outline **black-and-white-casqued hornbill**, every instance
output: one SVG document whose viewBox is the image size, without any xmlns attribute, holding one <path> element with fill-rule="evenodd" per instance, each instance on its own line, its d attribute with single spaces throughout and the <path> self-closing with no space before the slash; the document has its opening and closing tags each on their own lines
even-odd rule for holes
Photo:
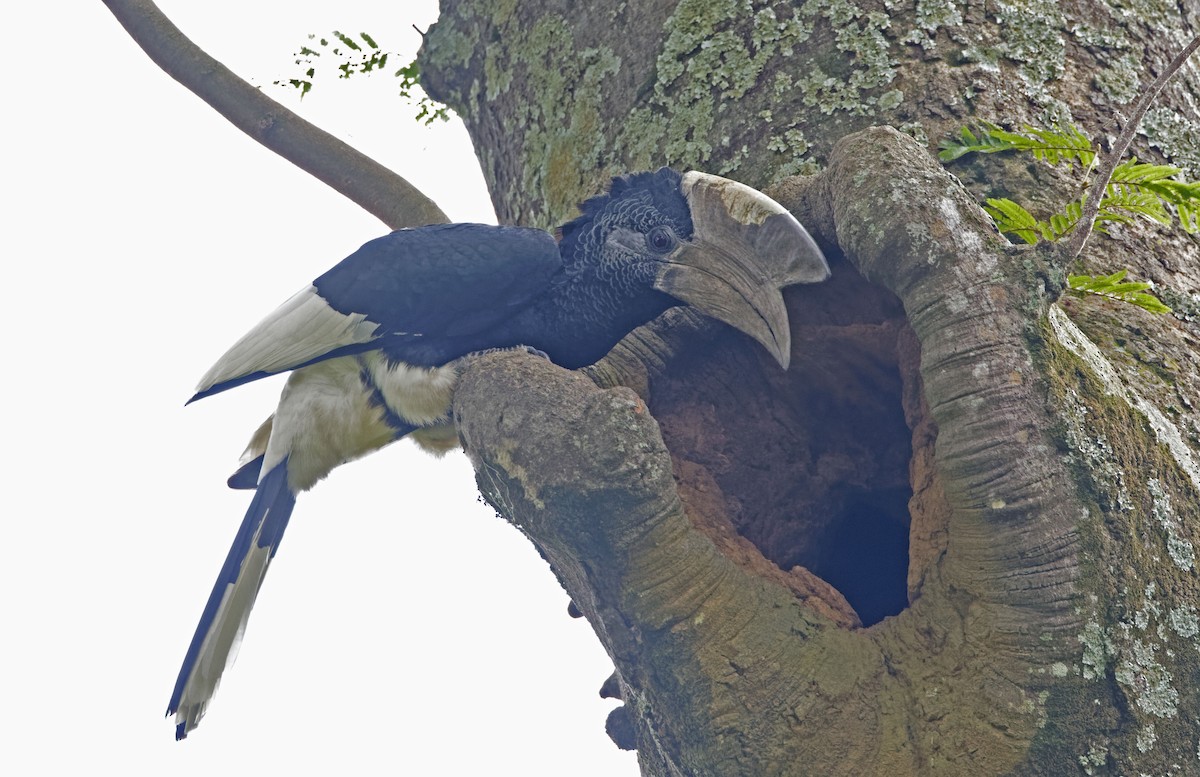
<svg viewBox="0 0 1200 777">
<path fill-rule="evenodd" d="M 299 492 L 307 490 L 336 467 L 406 436 L 437 452 L 458 444 L 449 413 L 458 359 L 485 350 L 523 346 L 539 351 L 561 367 L 575 369 L 598 361 L 626 334 L 672 307 L 687 304 L 742 331 L 761 343 L 786 370 L 791 338 L 780 287 L 824 280 L 830 272 L 820 250 L 793 216 L 765 195 L 734 181 L 696 172 L 682 174 L 666 168 L 614 179 L 608 192 L 583 203 L 580 216 L 562 227 L 558 238 L 538 229 L 453 223 L 398 231 L 369 242 L 290 299 L 235 344 L 201 380 L 193 401 L 267 375 L 291 371 L 274 415 L 255 433 L 230 486 L 257 489 L 200 619 L 169 702 L 168 715 L 176 715 L 176 738 L 182 738 L 198 724 L 241 635 L 270 560 L 276 551 Z"/>
</svg>

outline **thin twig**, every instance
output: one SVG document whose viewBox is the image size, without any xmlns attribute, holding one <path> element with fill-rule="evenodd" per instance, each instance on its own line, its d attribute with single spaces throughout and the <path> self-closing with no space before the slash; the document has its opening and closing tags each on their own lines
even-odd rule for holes
<svg viewBox="0 0 1200 777">
<path fill-rule="evenodd" d="M 1094 226 L 1105 193 L 1114 171 L 1124 158 L 1145 113 L 1169 80 L 1179 71 L 1190 56 L 1200 45 L 1200 36 L 1197 36 L 1176 56 L 1150 87 L 1143 92 L 1135 103 L 1120 134 L 1110 150 L 1103 157 L 1089 194 L 1086 198 L 1082 214 L 1073 233 L 1063 248 L 1063 255 L 1069 260 L 1078 257 Z"/>
<path fill-rule="evenodd" d="M 395 229 L 449 221 L 440 208 L 402 177 L 284 107 L 242 79 L 197 46 L 178 29 L 151 0 L 103 0 L 137 44 L 169 75 L 180 82 L 249 136 L 339 192 Z"/>
</svg>

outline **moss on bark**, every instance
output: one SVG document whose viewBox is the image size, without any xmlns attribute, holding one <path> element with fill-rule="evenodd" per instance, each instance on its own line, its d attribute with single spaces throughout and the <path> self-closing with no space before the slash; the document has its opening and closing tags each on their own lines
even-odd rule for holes
<svg viewBox="0 0 1200 777">
<path fill-rule="evenodd" d="M 1164 62 L 1191 18 L 1162 36 L 1153 20 L 1171 12 L 1168 4 L 1102 2 L 965 4 L 821 1 L 794 7 L 754 1 L 589 4 L 583 13 L 548 1 L 454 3 L 427 39 L 424 57 L 430 90 L 462 113 L 474 137 L 502 220 L 552 225 L 612 173 L 664 164 L 705 169 L 772 189 L 836 258 L 834 283 L 788 293 L 795 347 L 792 374 L 777 375 L 735 335 L 680 311 L 633 335 L 588 374 L 607 391 L 519 356 L 497 356 L 468 371 L 457 407 L 484 493 L 539 546 L 610 652 L 645 774 L 1070 774 L 1185 773 L 1197 763 L 1196 656 L 1200 627 L 1194 558 L 1200 488 L 1181 451 L 1198 451 L 1196 332 L 1186 313 L 1110 339 L 1111 325 L 1074 313 L 1111 362 L 1124 395 L 1096 377 L 1103 372 L 1053 306 L 1067 271 L 1047 252 L 1013 250 L 976 206 L 977 197 L 1029 193 L 1033 207 L 1055 205 L 1073 183 L 1058 172 L 995 157 L 954 166 L 966 188 L 921 150 L 974 115 L 1012 125 L 1070 117 L 1097 130 L 1150 62 Z M 899 578 L 900 612 L 863 627 L 848 582 L 832 586 L 826 564 L 854 502 L 873 518 L 864 536 L 898 524 L 907 539 L 907 568 Z M 1197 241 L 1137 229 L 1115 231 L 1120 261 L 1185 303 L 1200 292 Z M 1188 160 L 1187 135 L 1163 113 L 1139 154 L 1170 148 L 1171 160 Z M 1165 97 L 1163 110 L 1195 118 L 1193 72 Z M 883 493 L 899 482 L 906 505 L 894 519 Z M 493 429 L 497 401 L 522 425 Z M 917 140 L 886 130 L 853 131 L 885 121 Z M 1088 263 L 1111 261 L 1093 238 Z"/>
</svg>

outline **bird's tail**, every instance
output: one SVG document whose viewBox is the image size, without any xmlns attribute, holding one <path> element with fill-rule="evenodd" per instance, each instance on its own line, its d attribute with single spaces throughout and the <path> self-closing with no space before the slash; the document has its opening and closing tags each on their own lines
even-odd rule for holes
<svg viewBox="0 0 1200 777">
<path fill-rule="evenodd" d="M 268 566 L 275 553 L 295 503 L 295 494 L 288 485 L 287 462 L 286 458 L 259 480 L 256 492 L 232 545 L 206 605 L 182 665 L 166 714 L 176 714 L 176 739 L 182 739 L 197 726 L 218 685 L 222 673 L 236 653 L 252 607 Z"/>
</svg>

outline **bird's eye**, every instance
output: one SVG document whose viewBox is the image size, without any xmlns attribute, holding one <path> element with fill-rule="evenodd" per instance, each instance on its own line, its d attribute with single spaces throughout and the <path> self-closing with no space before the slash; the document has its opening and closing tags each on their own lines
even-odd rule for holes
<svg viewBox="0 0 1200 777">
<path fill-rule="evenodd" d="M 656 253 L 665 254 L 669 252 L 675 247 L 677 240 L 670 226 L 660 225 L 655 227 L 648 233 L 646 238 L 648 246 Z"/>
</svg>

